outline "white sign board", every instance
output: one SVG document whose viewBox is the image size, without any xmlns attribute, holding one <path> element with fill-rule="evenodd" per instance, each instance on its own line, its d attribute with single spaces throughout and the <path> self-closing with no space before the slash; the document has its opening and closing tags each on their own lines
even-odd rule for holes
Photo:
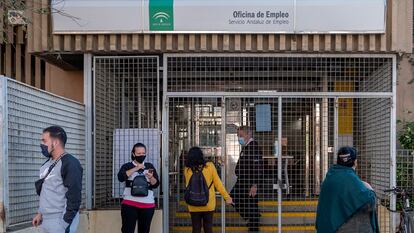
<svg viewBox="0 0 414 233">
<path fill-rule="evenodd" d="M 254 0 L 208 0 L 122 0 L 52 0 L 52 6 L 57 9 L 53 15 L 53 33 L 144 33 L 148 32 L 183 33 L 385 33 L 385 23 L 386 0 Z"/>
<path fill-rule="evenodd" d="M 311 0 L 296 0 L 296 9 L 295 18 L 296 22 L 295 29 L 296 32 L 334 32 L 341 33 L 345 32 L 366 33 L 378 33 L 385 32 L 385 2 L 381 0 Z"/>
<path fill-rule="evenodd" d="M 174 2 L 174 31 L 203 31 L 212 32 L 216 31 L 231 32 L 265 32 L 269 31 L 290 32 L 294 31 L 294 0 L 257 1 L 245 0 L 233 1 L 213 0 L 207 1 L 181 0 Z"/>
<path fill-rule="evenodd" d="M 143 8 L 141 0 L 58 0 L 52 0 L 53 2 L 52 7 L 56 9 L 52 12 L 60 11 L 53 14 L 53 32 L 70 33 L 90 33 L 97 32 L 106 33 L 129 32 L 136 32 L 144 28 L 142 17 Z"/>
<path fill-rule="evenodd" d="M 125 182 L 121 183 L 117 180 L 117 175 L 121 166 L 126 163 L 131 161 L 131 153 L 133 145 L 139 142 L 146 145 L 147 151 L 147 156 L 145 162 L 149 162 L 153 164 L 161 180 L 160 169 L 160 137 L 158 129 L 148 129 L 142 128 L 140 129 L 115 129 L 113 135 L 113 189 L 112 191 L 113 197 L 117 198 L 121 197 L 121 193 L 122 194 L 125 187 Z M 154 196 L 158 196 L 159 188 L 154 191 Z"/>
</svg>

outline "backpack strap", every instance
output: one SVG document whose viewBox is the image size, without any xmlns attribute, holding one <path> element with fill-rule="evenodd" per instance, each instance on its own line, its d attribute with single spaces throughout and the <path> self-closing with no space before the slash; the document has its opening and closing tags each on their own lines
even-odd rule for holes
<svg viewBox="0 0 414 233">
<path fill-rule="evenodd" d="M 128 187 L 132 187 L 132 185 L 133 181 L 131 180 L 126 180 L 125 184 L 127 188 Z"/>
<path fill-rule="evenodd" d="M 194 173 L 193 174 L 197 172 L 201 172 L 203 171 L 198 169 L 192 168 L 188 168 L 188 167 L 185 169 L 192 169 L 190 170 Z M 213 179 L 211 183 L 208 187 L 208 189 L 210 189 L 214 182 Z"/>
<path fill-rule="evenodd" d="M 49 157 L 41 166 L 45 165 L 50 159 Z"/>
<path fill-rule="evenodd" d="M 214 182 L 215 181 L 212 181 L 208 188 L 209 189 L 210 189 Z"/>
<path fill-rule="evenodd" d="M 46 174 L 42 179 L 46 179 L 46 178 L 51 172 L 56 165 L 61 159 L 63 156 L 67 154 L 66 152 L 61 155 L 60 156 L 56 161 L 54 161 L 52 165 L 48 168 L 48 172 Z M 47 163 L 50 159 L 46 161 L 42 166 Z"/>
<path fill-rule="evenodd" d="M 199 169 L 194 167 L 192 167 L 190 168 L 193 173 L 200 172 L 201 172 L 203 171 Z"/>
</svg>

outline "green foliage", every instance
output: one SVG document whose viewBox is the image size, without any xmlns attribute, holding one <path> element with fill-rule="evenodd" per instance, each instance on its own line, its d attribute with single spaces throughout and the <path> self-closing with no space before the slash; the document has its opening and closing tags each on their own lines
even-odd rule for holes
<svg viewBox="0 0 414 233">
<path fill-rule="evenodd" d="M 402 147 L 409 150 L 414 151 L 414 122 L 407 122 L 409 123 L 405 123 L 405 124 L 402 131 L 400 133 L 399 137 L 399 141 Z"/>
<path fill-rule="evenodd" d="M 404 122 L 403 128 L 398 137 L 400 143 L 403 148 L 411 151 L 411 155 L 405 155 L 397 157 L 397 170 L 396 168 L 397 187 L 405 188 L 409 192 L 414 192 L 414 122 Z M 400 200 L 397 204 L 397 210 L 401 210 L 403 205 Z M 414 195 L 411 199 L 411 205 L 414 206 Z"/>
<path fill-rule="evenodd" d="M 407 156 L 397 158 L 397 166 L 396 173 L 397 183 L 397 187 L 403 188 L 410 192 L 414 191 L 413 187 L 414 181 L 414 176 L 413 155 L 412 155 L 408 157 L 405 157 Z M 401 210 L 403 205 L 401 199 L 397 199 L 397 203 L 396 204 L 397 210 Z M 411 202 L 411 206 L 414 206 L 414 197 L 410 197 Z"/>
</svg>

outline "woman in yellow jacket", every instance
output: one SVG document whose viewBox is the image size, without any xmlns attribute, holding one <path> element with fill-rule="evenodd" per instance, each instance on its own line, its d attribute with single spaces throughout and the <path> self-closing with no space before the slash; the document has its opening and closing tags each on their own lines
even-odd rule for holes
<svg viewBox="0 0 414 233">
<path fill-rule="evenodd" d="M 208 185 L 212 184 L 209 190 L 209 200 L 206 206 L 195 206 L 187 205 L 191 216 L 192 224 L 192 233 L 201 233 L 201 228 L 203 227 L 205 233 L 212 233 L 213 221 L 213 216 L 216 204 L 216 200 L 215 191 L 217 189 L 226 201 L 226 204 L 233 204 L 232 199 L 226 190 L 222 183 L 215 167 L 212 162 L 206 162 L 201 149 L 197 147 L 192 147 L 189 151 L 185 162 L 184 177 L 185 175 L 186 188 L 188 185 L 193 172 L 191 171 L 197 169 L 202 171 L 205 180 Z"/>
</svg>

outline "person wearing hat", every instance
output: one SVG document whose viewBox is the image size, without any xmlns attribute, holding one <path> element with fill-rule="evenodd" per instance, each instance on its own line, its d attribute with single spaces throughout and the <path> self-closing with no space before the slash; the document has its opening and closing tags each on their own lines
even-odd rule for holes
<svg viewBox="0 0 414 233">
<path fill-rule="evenodd" d="M 317 210 L 316 225 L 317 232 L 322 233 L 362 232 L 371 233 L 375 233 L 379 232 L 378 221 L 376 211 L 376 196 L 374 191 L 368 183 L 361 180 L 356 173 L 357 161 L 357 151 L 351 147 L 343 147 L 338 150 L 337 159 L 337 163 L 330 168 L 322 185 L 319 197 Z"/>
</svg>

